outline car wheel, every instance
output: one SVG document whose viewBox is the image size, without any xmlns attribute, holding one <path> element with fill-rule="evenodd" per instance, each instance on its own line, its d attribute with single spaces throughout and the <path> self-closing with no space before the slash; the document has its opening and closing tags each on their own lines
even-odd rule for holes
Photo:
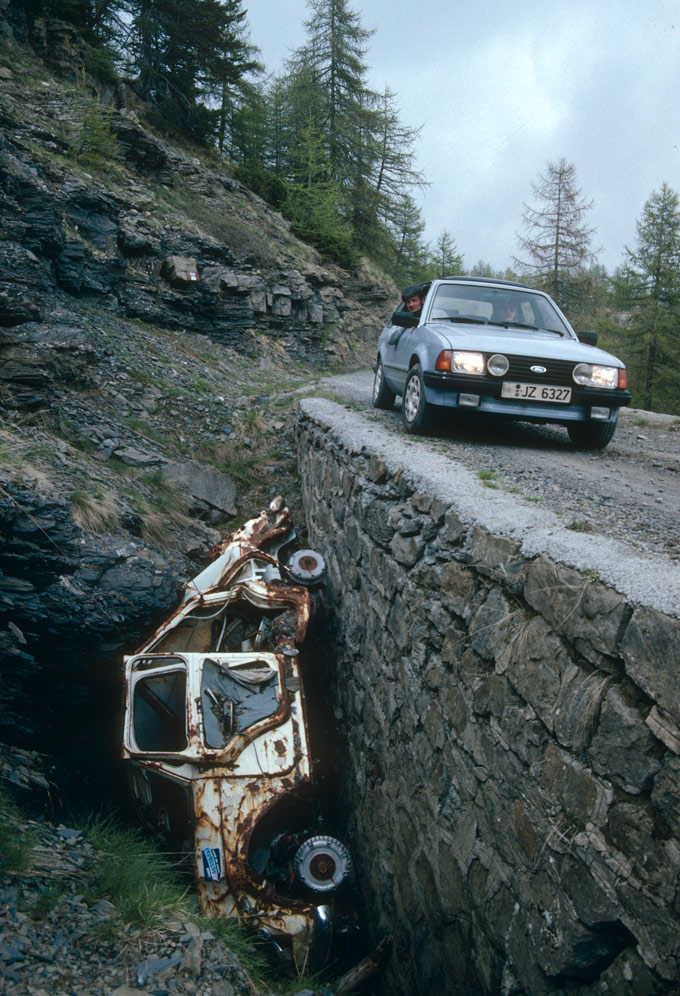
<svg viewBox="0 0 680 996">
<path fill-rule="evenodd" d="M 571 441 L 575 448 L 587 450 L 596 450 L 605 448 L 614 436 L 617 423 L 617 421 L 600 424 L 594 423 L 577 423 L 568 425 L 567 430 Z"/>
<path fill-rule="evenodd" d="M 293 554 L 285 566 L 294 582 L 311 587 L 323 585 L 327 579 L 327 570 L 325 561 L 321 554 L 312 550 L 302 550 Z"/>
<path fill-rule="evenodd" d="M 376 363 L 372 398 L 372 404 L 374 408 L 389 410 L 393 408 L 395 400 L 395 394 L 390 390 L 385 381 L 382 363 L 379 358 Z"/>
<path fill-rule="evenodd" d="M 407 433 L 422 433 L 430 426 L 432 417 L 431 406 L 426 402 L 422 370 L 420 364 L 415 364 L 408 373 L 404 389 L 402 401 L 402 421 Z"/>
</svg>

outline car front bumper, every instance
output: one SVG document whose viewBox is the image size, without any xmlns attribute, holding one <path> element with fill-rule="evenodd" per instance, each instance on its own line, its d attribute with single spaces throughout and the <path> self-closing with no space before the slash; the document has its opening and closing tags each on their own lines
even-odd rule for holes
<svg viewBox="0 0 680 996">
<path fill-rule="evenodd" d="M 610 391 L 572 387 L 572 401 L 568 404 L 534 401 L 527 401 L 501 397 L 502 380 L 483 377 L 473 377 L 429 372 L 424 374 L 425 397 L 428 404 L 469 411 L 479 411 L 528 421 L 564 423 L 571 422 L 612 422 L 618 418 L 618 408 L 629 405 L 631 398 L 630 392 L 620 390 Z M 599 409 L 609 409 L 609 417 L 592 418 L 592 408 Z"/>
</svg>

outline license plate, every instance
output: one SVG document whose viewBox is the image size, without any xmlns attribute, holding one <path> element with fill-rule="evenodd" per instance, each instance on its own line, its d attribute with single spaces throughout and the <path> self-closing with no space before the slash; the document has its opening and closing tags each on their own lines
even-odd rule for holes
<svg viewBox="0 0 680 996">
<path fill-rule="evenodd" d="M 548 385 L 543 385 L 515 382 L 502 382 L 502 398 L 559 403 L 570 403 L 572 392 L 571 388 Z"/>
</svg>

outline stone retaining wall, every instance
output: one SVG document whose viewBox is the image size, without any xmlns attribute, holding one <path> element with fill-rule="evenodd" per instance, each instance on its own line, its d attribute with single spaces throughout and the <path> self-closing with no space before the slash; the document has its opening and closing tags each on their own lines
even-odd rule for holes
<svg viewBox="0 0 680 996">
<path fill-rule="evenodd" d="M 304 403 L 298 426 L 299 459 L 311 545 L 326 556 L 339 631 L 337 668 L 333 677 L 336 715 L 347 739 L 349 760 L 343 791 L 360 882 L 374 921 L 375 940 L 389 932 L 395 947 L 379 989 L 386 994 L 521 994 L 675 994 L 680 973 L 680 619 L 649 605 L 637 603 L 601 581 L 595 570 L 578 570 L 543 553 L 528 556 L 520 540 L 485 528 L 481 481 L 478 516 L 462 515 L 457 503 L 411 473 L 401 460 L 335 430 L 329 402 Z"/>
</svg>

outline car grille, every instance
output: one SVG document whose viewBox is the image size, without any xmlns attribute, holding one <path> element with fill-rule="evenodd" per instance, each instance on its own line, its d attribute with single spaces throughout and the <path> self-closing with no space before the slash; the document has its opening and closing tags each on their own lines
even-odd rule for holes
<svg viewBox="0 0 680 996">
<path fill-rule="evenodd" d="M 509 369 L 502 379 L 507 380 L 518 380 L 555 385 L 575 386 L 572 377 L 572 371 L 575 365 L 573 361 L 550 359 L 544 359 L 533 356 L 516 356 L 508 355 Z M 531 366 L 541 366 L 545 368 L 546 373 L 538 373 L 531 370 Z"/>
</svg>

